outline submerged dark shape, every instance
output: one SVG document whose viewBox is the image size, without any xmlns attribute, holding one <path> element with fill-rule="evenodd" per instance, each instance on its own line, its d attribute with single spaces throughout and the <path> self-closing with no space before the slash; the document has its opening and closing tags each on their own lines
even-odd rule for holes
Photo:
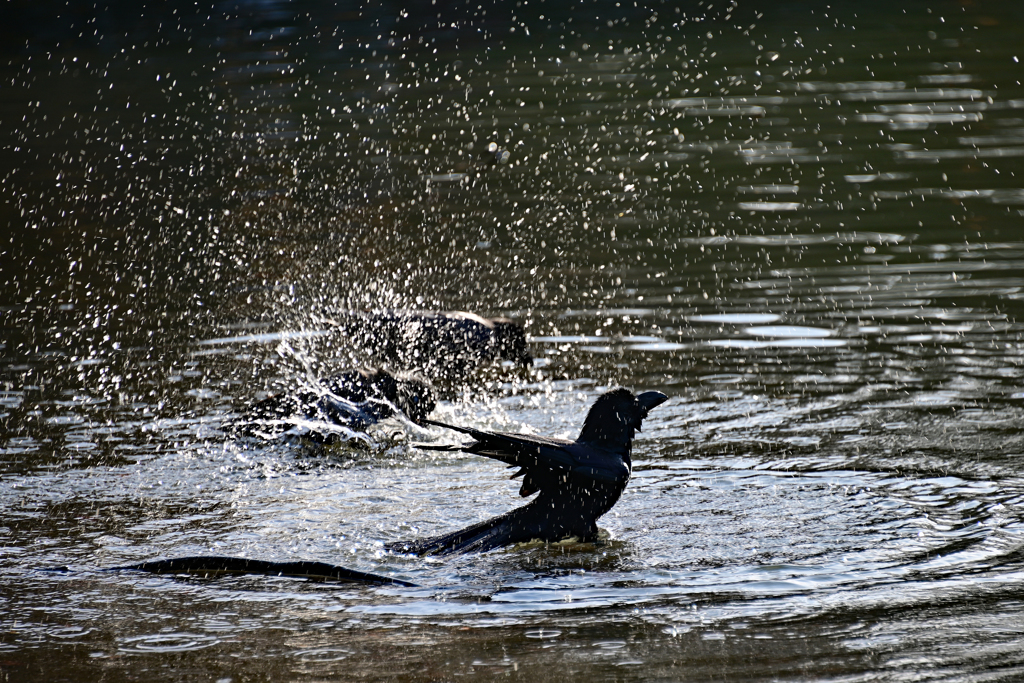
<svg viewBox="0 0 1024 683">
<path fill-rule="evenodd" d="M 224 575 L 256 575 L 279 576 L 383 585 L 395 585 L 415 588 L 415 584 L 392 578 L 319 562 L 302 561 L 288 562 L 277 562 L 218 556 L 191 556 L 187 557 L 152 561 L 124 566 L 109 568 L 108 571 L 130 570 L 161 574 L 192 574 L 206 577 Z"/>
<path fill-rule="evenodd" d="M 352 342 L 380 361 L 402 369 L 422 372 L 432 381 L 458 382 L 482 363 L 497 360 L 508 360 L 526 368 L 533 362 L 522 326 L 507 318 L 486 318 L 467 312 L 393 311 L 351 311 L 340 316 L 335 322 L 348 336 Z"/>
<path fill-rule="evenodd" d="M 650 410 L 667 400 L 667 396 L 657 391 L 644 392 L 637 396 L 619 387 L 600 396 L 589 411 L 579 437 L 576 441 L 458 427 L 429 420 L 424 422 L 462 432 L 474 438 L 473 443 L 455 447 L 443 447 L 437 450 L 457 450 L 497 459 L 519 469 L 512 477 L 524 476 L 519 493 L 524 497 L 540 492 L 538 496 L 526 505 L 494 518 L 449 534 L 415 541 L 389 544 L 388 550 L 419 554 L 443 554 L 488 550 L 531 540 L 555 542 L 571 538 L 586 542 L 596 540 L 598 532 L 596 521 L 617 502 L 631 475 L 631 440 Z"/>
<path fill-rule="evenodd" d="M 247 430 L 279 433 L 293 427 L 295 419 L 332 424 L 360 431 L 381 420 L 393 416 L 398 409 L 414 422 L 422 423 L 436 405 L 432 388 L 424 379 L 410 376 L 394 376 L 386 371 L 374 368 L 360 368 L 337 374 L 321 382 L 321 391 L 303 391 L 295 393 L 274 395 L 256 403 L 248 410 L 240 425 Z M 327 437 L 315 431 L 310 431 L 304 435 L 319 441 L 328 441 Z"/>
</svg>

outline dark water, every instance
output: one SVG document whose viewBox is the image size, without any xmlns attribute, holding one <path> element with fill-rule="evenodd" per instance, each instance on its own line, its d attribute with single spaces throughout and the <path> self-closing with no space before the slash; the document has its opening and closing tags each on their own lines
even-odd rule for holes
<svg viewBox="0 0 1024 683">
<path fill-rule="evenodd" d="M 624 9 L 614 3 L 479 7 L 448 3 L 412 9 L 255 1 L 206 7 L 169 3 L 159 13 L 11 3 L 0 84 L 0 213 L 9 230 L 0 240 L 0 671 L 6 680 L 448 680 L 468 676 L 539 680 L 1018 680 L 1024 676 L 1024 466 L 1024 87 L 1023 12 L 1012 3 L 688 3 Z M 255 399 L 360 361 L 328 322 L 350 307 L 465 309 L 524 322 L 539 362 L 528 379 L 491 367 L 435 414 L 448 421 L 574 437 L 593 398 L 614 383 L 669 393 L 634 445 L 635 475 L 618 506 L 602 520 L 608 544 L 526 548 L 439 560 L 388 555 L 382 543 L 451 529 L 508 509 L 518 501 L 502 467 L 483 459 L 417 452 L 409 443 L 450 437 L 394 420 L 331 450 L 235 438 L 223 426 Z M 99 572 L 100 567 L 191 553 L 320 560 L 417 581 L 418 590 L 330 585 L 257 577 L 197 581 Z M 38 570 L 68 564 L 67 575 Z"/>
</svg>

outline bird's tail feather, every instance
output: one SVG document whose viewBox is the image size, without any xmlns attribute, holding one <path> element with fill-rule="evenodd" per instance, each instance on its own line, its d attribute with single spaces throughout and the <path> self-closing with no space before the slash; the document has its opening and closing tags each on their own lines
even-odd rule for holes
<svg viewBox="0 0 1024 683">
<path fill-rule="evenodd" d="M 517 523 L 521 514 L 521 508 L 448 534 L 413 541 L 390 543 L 384 547 L 393 552 L 421 555 L 442 555 L 471 552 L 482 552 L 509 545 L 523 539 L 518 539 L 521 524 Z"/>
</svg>

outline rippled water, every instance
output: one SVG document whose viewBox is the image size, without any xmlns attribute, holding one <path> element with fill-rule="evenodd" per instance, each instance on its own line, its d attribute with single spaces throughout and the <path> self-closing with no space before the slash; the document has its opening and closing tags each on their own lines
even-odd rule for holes
<svg viewBox="0 0 1024 683">
<path fill-rule="evenodd" d="M 12 229 L 0 241 L 0 672 L 14 680 L 339 679 L 445 680 L 458 676 L 620 680 L 1018 680 L 1024 673 L 1024 629 L 1021 624 L 1024 373 L 1024 99 L 1020 10 L 1007 3 L 716 4 L 623 8 L 462 9 L 335 8 L 312 2 L 169 7 L 160 15 L 18 8 L 0 74 L 0 213 Z M 591 401 L 612 384 L 668 392 L 634 445 L 634 479 L 602 525 L 610 537 L 604 545 L 531 546 L 456 558 L 390 556 L 383 543 L 450 530 L 516 506 L 515 486 L 496 462 L 411 448 L 452 436 L 393 419 L 345 445 L 328 448 L 237 437 L 224 427 L 254 400 L 362 360 L 329 323 L 340 311 L 361 307 L 461 309 L 522 320 L 538 361 L 527 378 L 506 367 L 486 368 L 434 414 L 446 421 L 574 438 Z M 261 577 L 192 580 L 99 571 L 126 562 L 195 554 L 317 560 L 402 577 L 421 588 L 376 588 Z"/>
</svg>

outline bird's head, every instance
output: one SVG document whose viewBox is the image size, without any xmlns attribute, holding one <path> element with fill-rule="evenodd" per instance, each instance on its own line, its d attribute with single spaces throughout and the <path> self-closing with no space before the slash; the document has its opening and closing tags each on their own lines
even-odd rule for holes
<svg viewBox="0 0 1024 683">
<path fill-rule="evenodd" d="M 371 367 L 366 367 L 355 369 L 338 377 L 339 382 L 334 384 L 348 384 L 353 390 L 363 392 L 366 397 L 383 398 L 392 402 L 396 400 L 399 381 L 390 373 L 385 370 Z"/>
<path fill-rule="evenodd" d="M 647 417 L 649 411 L 667 400 L 667 395 L 653 390 L 636 395 L 624 388 L 617 388 L 600 396 L 589 411 L 578 441 L 598 442 L 611 446 L 621 446 L 630 444 L 636 430 L 640 432 L 643 419 Z"/>
<path fill-rule="evenodd" d="M 396 397 L 394 401 L 395 405 L 412 421 L 419 424 L 432 412 L 436 405 L 436 400 L 433 389 L 427 381 L 417 376 L 406 376 L 397 380 L 397 386 Z"/>
<path fill-rule="evenodd" d="M 518 323 L 506 318 L 495 318 L 490 321 L 493 326 L 497 349 L 498 358 L 512 361 L 524 367 L 529 367 L 534 361 L 527 344 L 525 331 Z"/>
</svg>

